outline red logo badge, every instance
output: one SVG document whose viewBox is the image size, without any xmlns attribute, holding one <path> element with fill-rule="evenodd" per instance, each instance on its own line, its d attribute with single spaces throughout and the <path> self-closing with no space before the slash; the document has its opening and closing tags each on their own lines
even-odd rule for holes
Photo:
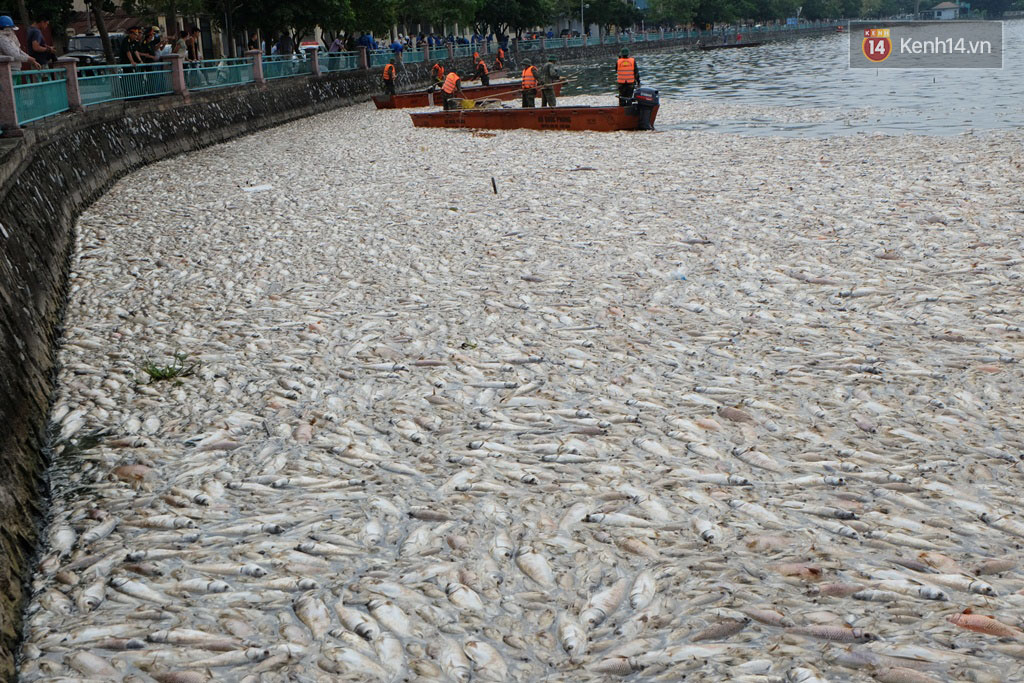
<svg viewBox="0 0 1024 683">
<path fill-rule="evenodd" d="M 862 44 L 862 51 L 864 55 L 869 61 L 879 63 L 884 61 L 892 54 L 892 43 L 890 37 L 890 29 L 886 28 L 882 29 L 865 29 Z"/>
</svg>

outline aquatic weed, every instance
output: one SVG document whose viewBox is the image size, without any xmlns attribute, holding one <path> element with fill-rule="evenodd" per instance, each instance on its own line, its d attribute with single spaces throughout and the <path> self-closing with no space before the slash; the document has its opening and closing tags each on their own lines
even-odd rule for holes
<svg viewBox="0 0 1024 683">
<path fill-rule="evenodd" d="M 194 362 L 190 364 L 186 365 L 189 354 L 185 353 L 177 352 L 174 355 L 174 361 L 171 365 L 160 366 L 151 362 L 142 366 L 142 370 L 149 376 L 152 382 L 175 379 L 186 377 L 193 375 L 199 364 Z"/>
</svg>

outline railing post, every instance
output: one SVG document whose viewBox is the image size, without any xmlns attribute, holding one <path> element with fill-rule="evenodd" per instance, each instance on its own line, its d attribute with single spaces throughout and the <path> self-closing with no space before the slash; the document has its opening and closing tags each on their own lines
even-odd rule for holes
<svg viewBox="0 0 1024 683">
<path fill-rule="evenodd" d="M 542 35 L 539 40 L 540 46 L 540 51 L 543 53 L 546 49 L 546 37 Z"/>
<path fill-rule="evenodd" d="M 14 59 L 5 55 L 0 57 L 0 125 L 4 137 L 19 137 L 24 134 L 18 123 L 13 85 L 12 66 Z"/>
<path fill-rule="evenodd" d="M 424 54 L 424 62 L 430 62 L 431 60 L 430 50 L 431 50 L 429 43 L 424 42 L 422 47 Z"/>
<path fill-rule="evenodd" d="M 73 112 L 81 112 L 83 108 L 80 90 L 77 75 L 77 58 L 62 56 L 56 61 L 66 69 L 66 87 L 69 110 Z"/>
<path fill-rule="evenodd" d="M 189 97 L 189 93 L 184 74 L 183 59 L 181 55 L 176 53 L 162 56 L 160 60 L 169 63 L 170 67 L 172 91 L 177 95 L 181 96 L 187 100 Z"/>
<path fill-rule="evenodd" d="M 563 49 L 567 49 L 568 47 L 569 39 L 568 35 L 567 35 L 563 37 Z"/>
<path fill-rule="evenodd" d="M 663 27 L 659 28 L 660 34 L 660 40 L 663 41 L 665 40 L 665 31 Z"/>
<path fill-rule="evenodd" d="M 310 57 L 312 61 L 311 68 L 312 75 L 315 77 L 321 77 L 321 71 L 319 57 L 319 48 L 318 48 L 307 51 L 310 53 Z"/>
<path fill-rule="evenodd" d="M 448 56 L 448 60 L 454 60 L 455 56 L 455 52 L 454 43 L 446 43 Z"/>
<path fill-rule="evenodd" d="M 266 84 L 262 63 L 262 52 L 259 50 L 249 50 L 245 52 L 245 56 L 251 59 L 253 63 L 253 82 L 260 85 Z"/>
<path fill-rule="evenodd" d="M 360 68 L 364 70 L 368 70 L 370 68 L 369 63 L 369 56 L 367 47 L 365 45 L 359 46 L 360 60 Z"/>
</svg>

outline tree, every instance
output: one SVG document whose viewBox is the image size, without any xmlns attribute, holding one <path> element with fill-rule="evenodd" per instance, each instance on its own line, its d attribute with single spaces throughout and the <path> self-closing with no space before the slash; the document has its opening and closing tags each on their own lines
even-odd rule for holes
<svg viewBox="0 0 1024 683">
<path fill-rule="evenodd" d="M 554 7 L 552 0 L 485 0 L 477 13 L 476 18 L 477 23 L 487 26 L 497 35 L 506 35 L 512 33 L 517 33 L 524 29 L 545 24 L 553 17 Z"/>
</svg>

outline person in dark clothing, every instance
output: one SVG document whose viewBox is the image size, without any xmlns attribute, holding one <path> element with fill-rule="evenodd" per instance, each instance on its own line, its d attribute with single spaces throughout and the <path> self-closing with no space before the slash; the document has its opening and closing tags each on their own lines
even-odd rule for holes
<svg viewBox="0 0 1024 683">
<path fill-rule="evenodd" d="M 391 58 L 388 63 L 384 68 L 382 74 L 382 78 L 386 95 L 393 97 L 396 93 L 396 81 L 397 77 L 396 62 L 396 58 Z"/>
<path fill-rule="evenodd" d="M 139 52 L 141 45 L 141 30 L 138 26 L 129 28 L 128 34 L 121 47 L 120 62 L 126 64 L 136 66 L 143 62 Z"/>
<path fill-rule="evenodd" d="M 294 51 L 294 45 L 291 37 L 289 33 L 285 32 L 281 34 L 281 35 L 277 45 L 277 55 L 291 55 Z"/>
<path fill-rule="evenodd" d="M 535 107 L 535 101 L 537 94 L 537 87 L 539 83 L 539 73 L 536 67 L 533 67 L 531 59 L 522 60 L 524 68 L 522 75 L 521 85 L 522 91 L 522 107 L 527 108 L 531 108 Z"/>
<path fill-rule="evenodd" d="M 477 54 L 475 71 L 476 77 L 480 79 L 482 86 L 489 86 L 489 70 L 484 60 Z"/>
<path fill-rule="evenodd" d="M 618 100 L 619 106 L 627 106 L 632 98 L 635 87 L 640 85 L 640 79 L 638 67 L 635 58 L 629 58 L 629 49 L 623 48 L 617 61 L 616 67 L 618 90 Z"/>
<path fill-rule="evenodd" d="M 549 56 L 547 63 L 540 69 L 540 82 L 542 86 L 541 94 L 543 107 L 556 107 L 556 100 L 555 90 L 553 84 L 559 80 L 560 76 L 555 65 L 557 59 L 553 56 Z"/>
<path fill-rule="evenodd" d="M 51 64 L 56 59 L 55 48 L 47 44 L 43 33 L 48 27 L 50 23 L 48 19 L 39 19 L 31 24 L 27 34 L 27 44 L 28 48 L 27 52 L 31 57 L 37 61 L 42 69 L 50 68 Z"/>
</svg>

